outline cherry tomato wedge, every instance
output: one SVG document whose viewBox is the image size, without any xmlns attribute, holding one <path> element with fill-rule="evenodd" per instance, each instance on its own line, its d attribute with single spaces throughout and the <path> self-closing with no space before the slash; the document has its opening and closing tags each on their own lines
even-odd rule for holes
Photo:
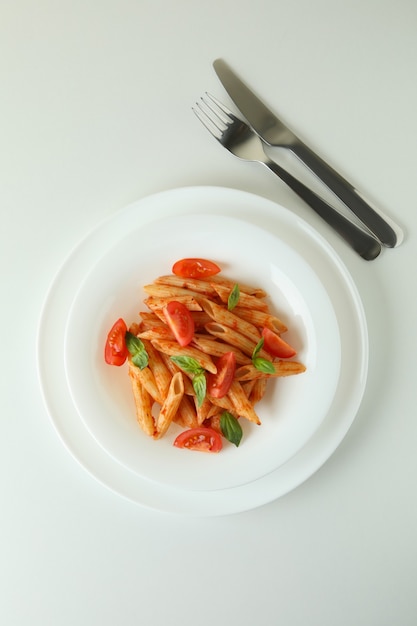
<svg viewBox="0 0 417 626">
<path fill-rule="evenodd" d="M 208 427 L 197 427 L 182 432 L 176 438 L 173 445 L 179 448 L 184 448 L 195 451 L 215 453 L 219 452 L 222 448 L 222 438 L 220 434 L 213 429 Z"/>
<path fill-rule="evenodd" d="M 279 335 L 267 328 L 263 328 L 262 335 L 264 339 L 264 348 L 270 355 L 275 356 L 281 358 L 290 358 L 296 354 L 296 350 L 290 345 L 283 340 Z"/>
<path fill-rule="evenodd" d="M 125 340 L 125 335 L 127 331 L 127 325 L 121 317 L 114 324 L 108 334 L 105 346 L 105 362 L 110 365 L 121 366 L 126 360 L 128 356 L 128 351 Z"/>
<path fill-rule="evenodd" d="M 190 312 L 185 305 L 177 301 L 171 301 L 163 310 L 164 315 L 166 320 L 178 343 L 183 347 L 187 346 L 192 340 L 194 333 L 194 321 Z"/>
<path fill-rule="evenodd" d="M 222 269 L 213 262 L 208 260 L 197 258 L 186 258 L 178 261 L 173 265 L 172 270 L 173 274 L 185 278 L 201 278 L 203 279 L 218 274 Z"/>
<path fill-rule="evenodd" d="M 216 374 L 209 373 L 208 377 L 207 390 L 210 395 L 216 398 L 222 398 L 227 394 L 233 381 L 236 367 L 236 357 L 234 352 L 230 351 L 222 355 L 216 362 L 217 372 Z"/>
</svg>

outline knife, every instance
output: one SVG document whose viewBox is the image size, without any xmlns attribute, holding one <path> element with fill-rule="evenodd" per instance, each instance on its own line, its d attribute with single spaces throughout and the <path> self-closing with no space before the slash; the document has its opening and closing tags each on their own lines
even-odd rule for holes
<svg viewBox="0 0 417 626">
<path fill-rule="evenodd" d="M 213 64 L 216 73 L 231 98 L 255 131 L 267 145 L 290 149 L 320 180 L 326 184 L 380 241 L 385 247 L 394 247 L 399 245 L 404 237 L 401 229 L 388 218 L 371 206 L 354 187 L 307 146 L 265 105 L 233 71 L 223 59 L 216 59 Z"/>
</svg>

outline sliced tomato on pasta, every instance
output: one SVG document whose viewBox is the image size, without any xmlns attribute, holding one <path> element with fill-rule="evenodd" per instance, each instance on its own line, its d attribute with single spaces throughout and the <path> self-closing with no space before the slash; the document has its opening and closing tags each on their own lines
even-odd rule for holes
<svg viewBox="0 0 417 626">
<path fill-rule="evenodd" d="M 222 398 L 227 394 L 233 381 L 234 375 L 236 368 L 236 357 L 234 351 L 229 351 L 221 356 L 216 363 L 217 370 L 217 374 L 209 374 L 207 386 L 208 393 L 215 398 Z"/>
<path fill-rule="evenodd" d="M 221 270 L 219 266 L 213 262 L 209 260 L 198 258 L 184 258 L 173 264 L 172 271 L 175 275 L 186 278 L 201 278 L 203 279 L 218 274 Z"/>
<path fill-rule="evenodd" d="M 195 325 L 190 312 L 185 305 L 180 302 L 173 300 L 163 309 L 164 316 L 179 345 L 183 347 L 187 346 L 193 338 Z"/>
<path fill-rule="evenodd" d="M 286 342 L 276 333 L 265 327 L 262 332 L 262 336 L 264 339 L 264 349 L 271 355 L 280 358 L 290 358 L 296 355 L 296 350 L 290 345 Z"/>
<path fill-rule="evenodd" d="M 120 366 L 125 362 L 128 356 L 128 350 L 126 344 L 125 337 L 127 330 L 126 324 L 122 318 L 119 318 L 113 325 L 107 336 L 105 347 L 105 359 L 106 363 L 111 365 Z"/>
<path fill-rule="evenodd" d="M 206 427 L 197 427 L 182 432 L 176 438 L 173 445 L 179 448 L 184 448 L 195 451 L 215 453 L 219 452 L 222 448 L 222 438 L 220 434 L 212 428 Z"/>
</svg>

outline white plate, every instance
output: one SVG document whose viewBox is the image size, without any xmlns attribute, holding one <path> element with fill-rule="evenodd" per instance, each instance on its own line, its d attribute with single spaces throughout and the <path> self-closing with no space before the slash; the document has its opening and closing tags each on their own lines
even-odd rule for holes
<svg viewBox="0 0 417 626">
<path fill-rule="evenodd" d="M 99 259 L 80 286 L 69 314 L 65 342 L 65 366 L 70 391 L 75 405 L 88 430 L 101 446 L 115 459 L 144 478 L 177 487 L 201 491 L 231 488 L 257 479 L 282 465 L 302 448 L 324 419 L 334 396 L 340 372 L 340 339 L 337 321 L 330 299 L 323 285 L 304 258 L 279 238 L 254 225 L 234 218 L 209 215 L 187 215 L 167 218 L 133 228 Z M 289 329 L 286 338 L 298 351 L 297 358 L 307 366 L 305 374 L 270 381 L 266 395 L 256 408 L 262 423 L 260 427 L 241 419 L 245 434 L 238 449 L 227 441 L 220 455 L 194 454 L 175 448 L 172 444 L 181 429 L 173 424 L 164 438 L 155 442 L 138 427 L 127 369 L 110 367 L 104 363 L 103 348 L 108 331 L 116 319 L 123 317 L 128 324 L 139 320 L 138 311 L 145 310 L 143 285 L 150 283 L 159 276 L 170 273 L 173 263 L 180 258 L 198 256 L 214 260 L 222 267 L 224 275 L 237 281 L 261 287 L 269 294 L 271 310 L 286 322 Z"/>
<path fill-rule="evenodd" d="M 64 443 L 77 460 L 99 481 L 119 494 L 152 509 L 194 515 L 220 515 L 246 510 L 266 503 L 290 491 L 311 476 L 331 455 L 345 435 L 355 417 L 365 389 L 368 358 L 366 321 L 358 293 L 347 270 L 333 250 L 320 235 L 301 219 L 274 203 L 254 195 L 230 189 L 198 187 L 164 192 L 141 200 L 113 216 L 86 237 L 70 256 L 59 272 L 50 290 L 42 313 L 38 338 L 38 363 L 41 386 L 50 417 Z M 95 263 L 130 232 L 155 220 L 174 215 L 191 215 L 199 213 L 236 217 L 269 230 L 305 259 L 324 286 L 338 322 L 342 357 L 336 392 L 323 422 L 301 450 L 286 463 L 255 481 L 228 489 L 197 491 L 176 488 L 149 480 L 115 460 L 91 435 L 75 409 L 65 375 L 64 338 L 70 309 L 82 282 Z"/>
</svg>

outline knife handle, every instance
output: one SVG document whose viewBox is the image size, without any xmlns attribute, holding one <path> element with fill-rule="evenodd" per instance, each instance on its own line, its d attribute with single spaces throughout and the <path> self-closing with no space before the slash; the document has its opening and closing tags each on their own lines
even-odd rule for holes
<svg viewBox="0 0 417 626">
<path fill-rule="evenodd" d="M 374 209 L 362 197 L 354 187 L 302 142 L 299 141 L 292 144 L 291 148 L 294 153 L 321 181 L 325 183 L 364 224 L 379 240 L 382 244 L 388 247 L 394 247 L 399 244 L 402 238 L 402 233 L 398 227 L 398 234 L 390 224 Z"/>
<path fill-rule="evenodd" d="M 381 245 L 372 235 L 364 231 L 342 215 L 332 207 L 319 196 L 275 162 L 268 159 L 264 164 L 282 180 L 338 233 L 360 256 L 366 260 L 373 260 L 381 253 Z"/>
</svg>

